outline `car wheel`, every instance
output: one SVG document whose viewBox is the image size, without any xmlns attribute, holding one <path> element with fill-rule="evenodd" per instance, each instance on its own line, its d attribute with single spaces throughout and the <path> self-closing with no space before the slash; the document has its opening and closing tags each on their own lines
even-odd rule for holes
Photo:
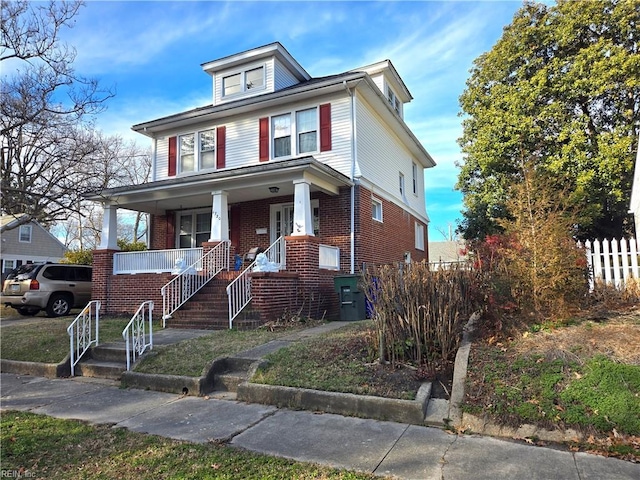
<svg viewBox="0 0 640 480">
<path fill-rule="evenodd" d="M 55 317 L 68 315 L 68 314 L 71 309 L 71 305 L 69 297 L 62 295 L 53 295 L 50 299 L 46 309 L 48 317 Z"/>
<path fill-rule="evenodd" d="M 36 315 L 39 311 L 39 309 L 30 308 L 22 307 L 23 308 L 18 308 L 16 309 L 18 313 L 19 314 L 23 316 L 31 316 Z"/>
</svg>

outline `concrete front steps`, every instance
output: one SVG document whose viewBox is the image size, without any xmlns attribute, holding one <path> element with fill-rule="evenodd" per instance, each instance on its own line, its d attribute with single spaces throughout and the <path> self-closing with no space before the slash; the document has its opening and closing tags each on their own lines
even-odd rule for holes
<svg viewBox="0 0 640 480">
<path fill-rule="evenodd" d="M 190 299 L 176 311 L 166 321 L 167 328 L 220 330 L 229 328 L 229 309 L 226 288 L 241 272 L 231 271 L 229 272 L 222 272 L 204 286 Z M 248 329 L 257 328 L 261 323 L 258 313 L 252 311 L 249 305 L 234 321 L 234 327 L 240 329 Z"/>
<path fill-rule="evenodd" d="M 116 380 L 120 380 L 123 372 L 126 371 L 126 349 L 124 343 L 109 343 L 93 347 L 75 367 L 75 373 L 77 376 L 101 378 Z"/>
</svg>

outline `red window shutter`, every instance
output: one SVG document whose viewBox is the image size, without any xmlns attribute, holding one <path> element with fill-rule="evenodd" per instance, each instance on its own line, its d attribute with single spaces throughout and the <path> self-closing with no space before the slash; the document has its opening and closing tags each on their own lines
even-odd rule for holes
<svg viewBox="0 0 640 480">
<path fill-rule="evenodd" d="M 259 118 L 259 161 L 263 162 L 269 160 L 269 117 L 265 118 Z"/>
<path fill-rule="evenodd" d="M 166 232 L 165 241 L 166 247 L 164 248 L 171 249 L 175 249 L 175 213 L 171 211 L 167 211 L 165 218 L 166 222 Z"/>
<path fill-rule="evenodd" d="M 321 104 L 320 107 L 320 152 L 329 151 L 332 149 L 331 126 L 331 104 Z"/>
<path fill-rule="evenodd" d="M 177 169 L 177 137 L 169 137 L 168 167 L 168 176 L 175 176 Z"/>
<path fill-rule="evenodd" d="M 226 126 L 221 126 L 217 127 L 216 134 L 216 168 L 221 169 L 225 168 L 226 158 Z"/>
</svg>

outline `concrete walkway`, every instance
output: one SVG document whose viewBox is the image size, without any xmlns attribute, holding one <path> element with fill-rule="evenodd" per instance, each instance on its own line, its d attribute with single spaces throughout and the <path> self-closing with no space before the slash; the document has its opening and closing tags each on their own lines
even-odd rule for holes
<svg viewBox="0 0 640 480">
<path fill-rule="evenodd" d="M 485 437 L 450 434 L 440 429 L 405 424 L 282 409 L 276 407 L 203 397 L 185 397 L 180 395 L 133 389 L 122 389 L 112 383 L 81 378 L 65 379 L 49 379 L 5 373 L 0 375 L 0 407 L 4 410 L 20 410 L 62 418 L 85 420 L 92 423 L 106 423 L 140 432 L 199 443 L 213 440 L 257 452 L 346 469 L 350 469 L 403 479 L 438 480 L 471 479 L 477 480 L 516 479 L 600 480 L 605 479 L 640 479 L 640 465 L 615 459 L 538 447 Z"/>
</svg>

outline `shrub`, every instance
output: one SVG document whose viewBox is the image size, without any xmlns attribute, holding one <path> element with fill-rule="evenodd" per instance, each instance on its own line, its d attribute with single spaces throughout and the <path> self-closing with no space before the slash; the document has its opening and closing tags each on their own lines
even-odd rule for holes
<svg viewBox="0 0 640 480">
<path fill-rule="evenodd" d="M 464 324 L 479 306 L 477 287 L 473 271 L 459 267 L 434 271 L 429 270 L 428 263 L 411 263 L 403 268 L 387 265 L 369 269 L 365 274 L 365 293 L 372 306 L 374 323 L 377 331 L 376 346 L 381 360 L 387 360 L 394 364 L 408 362 L 418 365 L 445 360 L 451 360 L 457 349 Z"/>
</svg>

